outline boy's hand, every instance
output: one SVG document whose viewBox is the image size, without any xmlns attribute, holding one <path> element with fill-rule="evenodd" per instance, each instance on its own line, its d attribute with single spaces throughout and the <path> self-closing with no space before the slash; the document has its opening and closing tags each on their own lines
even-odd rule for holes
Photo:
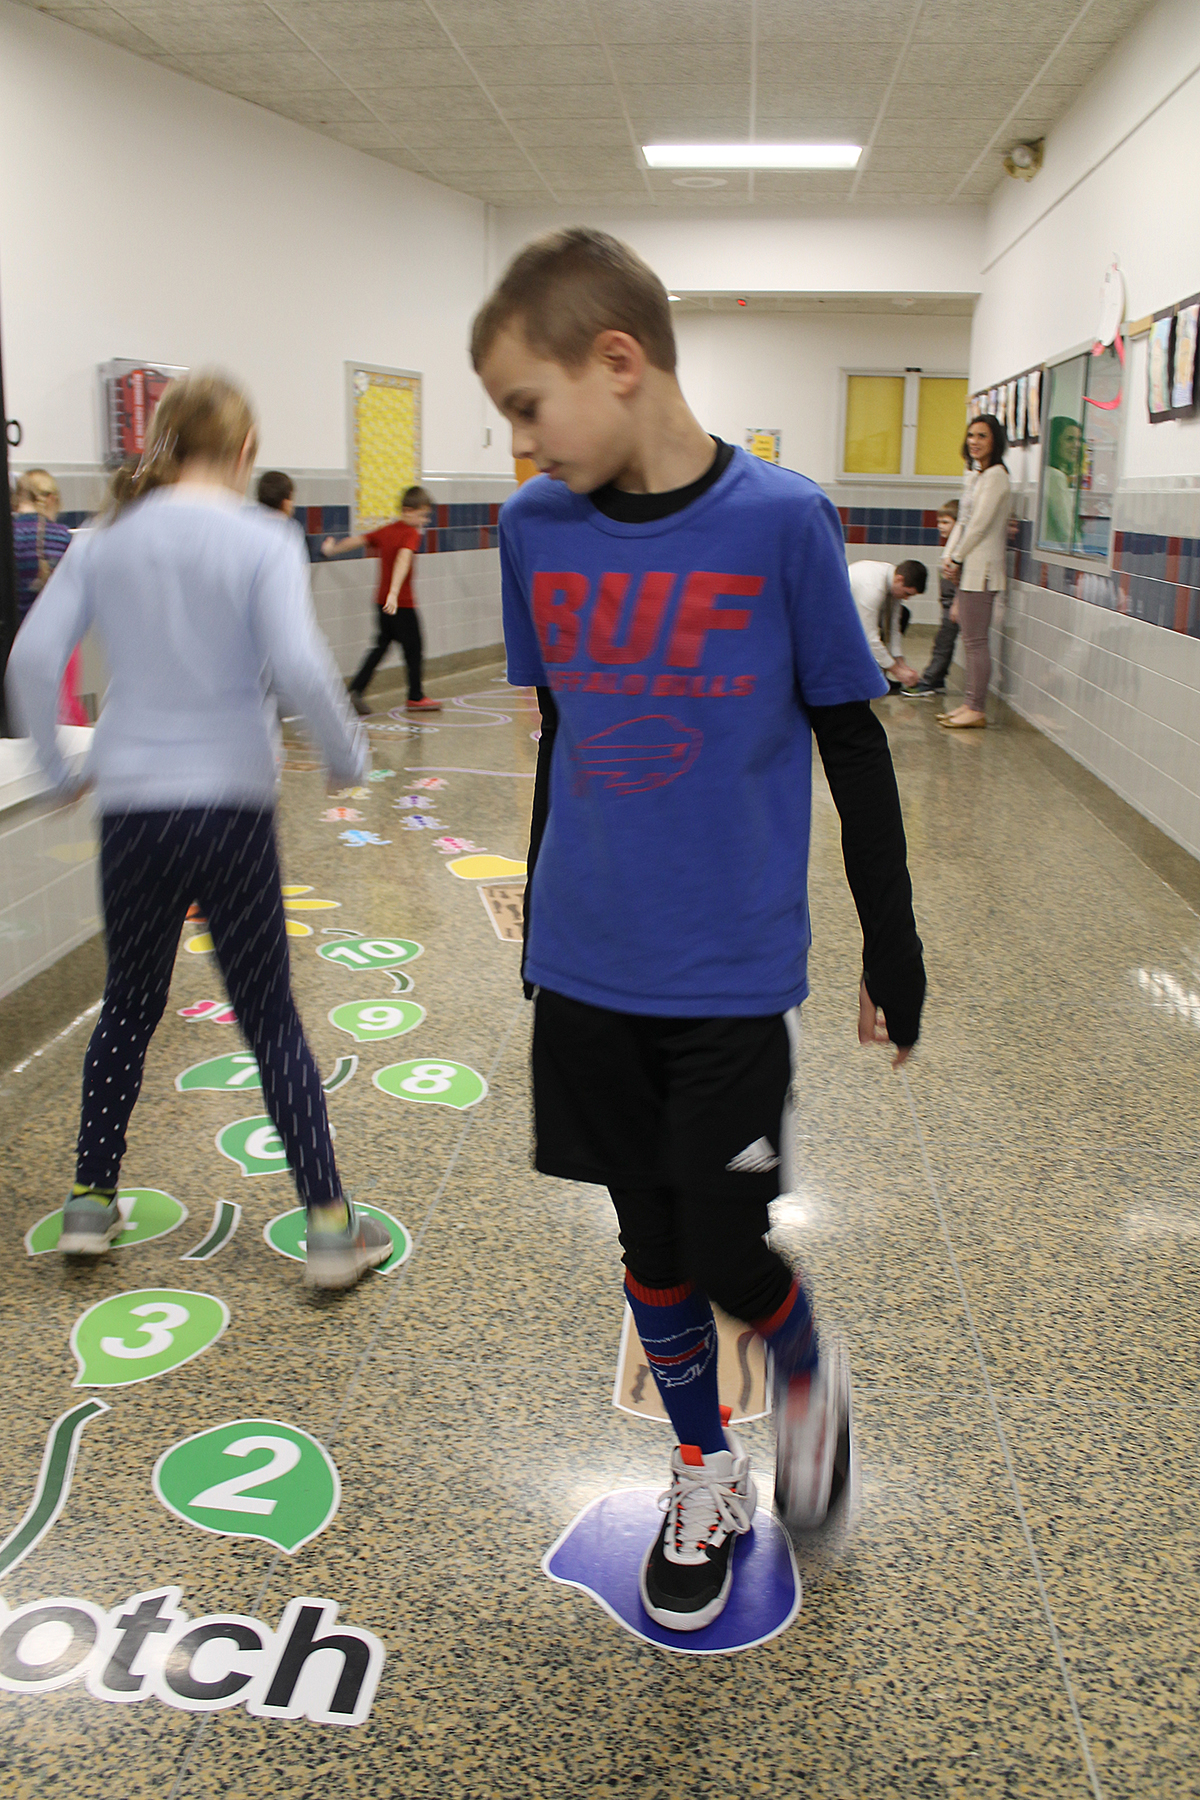
<svg viewBox="0 0 1200 1800">
<path fill-rule="evenodd" d="M 384 604 L 382 609 L 385 614 L 394 615 L 398 610 L 398 598 L 390 593 Z"/>
<path fill-rule="evenodd" d="M 336 539 L 331 535 L 325 537 L 322 542 L 321 549 L 322 556 L 328 558 L 333 554 L 336 548 Z"/>
<path fill-rule="evenodd" d="M 879 1044 L 888 1045 L 890 1041 L 886 1019 L 883 1010 L 875 1005 L 869 994 L 864 979 L 860 983 L 858 1029 L 858 1040 L 861 1045 Z M 893 1068 L 897 1069 L 905 1063 L 911 1054 L 911 1048 L 897 1048 L 892 1061 Z"/>
</svg>

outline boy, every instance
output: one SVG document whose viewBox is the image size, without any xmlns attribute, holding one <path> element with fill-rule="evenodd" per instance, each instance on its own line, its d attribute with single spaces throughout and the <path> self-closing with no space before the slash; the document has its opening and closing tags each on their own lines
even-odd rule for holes
<svg viewBox="0 0 1200 1800">
<path fill-rule="evenodd" d="M 349 698 L 360 716 L 368 716 L 372 710 L 362 697 L 390 643 L 398 643 L 404 656 L 408 682 L 408 712 L 440 712 L 441 702 L 424 696 L 422 684 L 422 637 L 413 591 L 413 562 L 432 512 L 433 502 L 424 488 L 412 485 L 403 493 L 398 520 L 361 535 L 351 535 L 339 541 L 327 536 L 322 545 L 322 556 L 330 558 L 368 547 L 377 554 L 381 566 L 375 604 L 380 608 L 377 640 L 349 684 Z"/>
<path fill-rule="evenodd" d="M 618 1214 L 627 1299 L 677 1437 L 663 1527 L 647 1551 L 639 1579 L 646 1612 L 666 1627 L 697 1631 L 721 1613 L 730 1591 L 735 1538 L 750 1529 L 757 1498 L 746 1453 L 721 1420 L 711 1298 L 760 1332 L 772 1355 L 779 1511 L 795 1529 L 818 1526 L 849 1463 L 850 1383 L 844 1355 L 817 1337 L 805 1292 L 766 1241 L 791 1073 L 785 1014 L 805 996 L 811 721 L 842 819 L 845 860 L 866 936 L 858 1025 L 860 1042 L 895 1042 L 898 1065 L 916 1040 L 925 982 L 888 741 L 868 702 L 885 690 L 853 608 L 837 514 L 814 484 L 709 437 L 689 411 L 676 381 L 673 333 L 665 288 L 631 250 L 605 234 L 576 228 L 537 240 L 517 257 L 474 323 L 471 355 L 490 397 L 513 425 L 513 451 L 543 471 L 505 502 L 500 527 L 509 682 L 537 686 L 543 716 L 534 804 L 524 977 L 536 990 L 533 1065 L 538 1170 L 609 1187 Z"/>
<path fill-rule="evenodd" d="M 294 484 L 285 471 L 267 470 L 259 477 L 256 486 L 256 497 L 258 504 L 270 510 L 277 511 L 289 518 L 295 518 Z"/>
<path fill-rule="evenodd" d="M 888 680 L 889 692 L 894 693 L 915 685 L 919 677 L 902 655 L 902 636 L 907 627 L 909 612 L 903 602 L 926 589 L 927 573 L 925 565 L 915 560 L 907 560 L 898 565 L 865 560 L 852 563 L 849 568 L 850 587 L 872 654 Z"/>
<path fill-rule="evenodd" d="M 943 571 L 940 576 L 939 589 L 942 618 L 934 641 L 930 660 L 917 682 L 905 690 L 907 697 L 925 698 L 944 694 L 946 676 L 951 665 L 959 628 L 957 623 L 950 615 L 957 587 L 957 576 L 949 576 Z M 958 518 L 959 501 L 952 499 L 944 503 L 937 513 L 938 540 L 944 551 Z"/>
</svg>

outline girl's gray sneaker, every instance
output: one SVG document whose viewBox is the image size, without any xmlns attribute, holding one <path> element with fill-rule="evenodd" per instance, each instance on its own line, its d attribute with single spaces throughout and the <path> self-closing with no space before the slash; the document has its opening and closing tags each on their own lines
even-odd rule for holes
<svg viewBox="0 0 1200 1800">
<path fill-rule="evenodd" d="M 384 1226 L 368 1216 L 358 1214 L 354 1206 L 348 1206 L 349 1224 L 342 1231 L 328 1232 L 314 1230 L 311 1212 L 306 1237 L 305 1285 L 328 1289 L 350 1287 L 369 1269 L 387 1260 L 394 1248 L 392 1238 Z"/>
<path fill-rule="evenodd" d="M 110 1199 L 93 1191 L 69 1196 L 63 1207 L 63 1219 L 58 1248 L 63 1254 L 94 1256 L 103 1254 L 124 1227 L 115 1194 Z"/>
</svg>

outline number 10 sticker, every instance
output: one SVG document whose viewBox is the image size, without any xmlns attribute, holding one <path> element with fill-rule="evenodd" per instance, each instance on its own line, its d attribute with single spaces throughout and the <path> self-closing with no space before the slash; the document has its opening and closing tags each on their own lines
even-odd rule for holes
<svg viewBox="0 0 1200 1800">
<path fill-rule="evenodd" d="M 221 1535 L 260 1539 L 293 1554 L 329 1525 L 340 1504 L 340 1482 L 337 1468 L 323 1446 L 307 1432 L 275 1420 L 243 1419 L 219 1425 L 173 1444 L 155 1463 L 152 1479 L 155 1496 L 170 1511 L 194 1526 Z"/>
</svg>

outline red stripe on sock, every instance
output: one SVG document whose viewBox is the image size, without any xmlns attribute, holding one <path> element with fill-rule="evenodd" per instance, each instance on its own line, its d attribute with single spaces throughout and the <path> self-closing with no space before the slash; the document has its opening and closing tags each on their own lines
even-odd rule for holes
<svg viewBox="0 0 1200 1800">
<path fill-rule="evenodd" d="M 634 1298 L 646 1305 L 666 1307 L 679 1304 L 690 1296 L 694 1291 L 694 1284 L 686 1283 L 671 1287 L 649 1287 L 637 1281 L 628 1271 L 625 1278 L 625 1288 Z"/>
<path fill-rule="evenodd" d="M 798 1282 L 793 1281 L 787 1297 L 777 1310 L 765 1319 L 750 1321 L 755 1331 L 762 1336 L 767 1338 L 780 1329 L 790 1315 L 801 1292 Z"/>
</svg>

